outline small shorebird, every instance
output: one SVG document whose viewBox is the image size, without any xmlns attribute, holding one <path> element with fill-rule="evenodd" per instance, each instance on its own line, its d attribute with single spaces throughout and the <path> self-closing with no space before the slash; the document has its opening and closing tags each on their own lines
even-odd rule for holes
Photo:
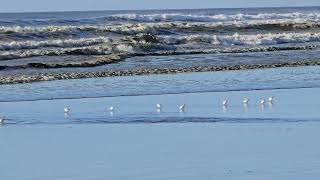
<svg viewBox="0 0 320 180">
<path fill-rule="evenodd" d="M 156 104 L 156 110 L 159 114 L 160 113 L 162 109 L 162 105 L 160 104 Z"/>
<path fill-rule="evenodd" d="M 3 117 L 0 117 L 0 124 L 4 123 L 5 119 L 5 116 L 1 116 Z"/>
<path fill-rule="evenodd" d="M 260 102 L 260 105 L 264 105 L 265 104 L 265 100 L 263 98 Z"/>
<path fill-rule="evenodd" d="M 228 102 L 227 100 L 224 100 L 222 103 L 223 106 L 227 106 Z"/>
<path fill-rule="evenodd" d="M 179 107 L 180 112 L 186 111 L 185 110 L 186 105 L 184 104 L 180 106 Z"/>
<path fill-rule="evenodd" d="M 69 108 L 65 107 L 64 109 L 64 113 L 68 113 L 72 110 Z"/>
<path fill-rule="evenodd" d="M 251 99 L 247 98 L 243 100 L 243 102 L 244 104 L 248 104 L 250 100 Z"/>
<path fill-rule="evenodd" d="M 115 109 L 112 105 L 109 109 L 110 112 L 113 112 Z"/>
<path fill-rule="evenodd" d="M 271 103 L 273 103 L 274 97 L 272 96 L 268 98 L 268 102 Z"/>
</svg>

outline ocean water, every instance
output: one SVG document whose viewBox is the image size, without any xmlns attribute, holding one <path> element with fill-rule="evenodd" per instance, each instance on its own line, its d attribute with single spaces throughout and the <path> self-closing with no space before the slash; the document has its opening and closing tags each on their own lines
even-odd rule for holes
<svg viewBox="0 0 320 180">
<path fill-rule="evenodd" d="M 60 179 L 64 180 L 87 179 L 93 180 L 112 179 L 171 179 L 175 180 L 198 179 L 265 179 L 317 179 L 320 175 L 319 146 L 316 141 L 320 131 L 319 95 L 320 91 L 320 66 L 303 66 L 232 71 L 92 78 L 0 85 L 0 117 L 5 116 L 5 122 L 0 125 L 0 179 L 11 180 Z M 0 79 L 36 75 L 166 68 L 185 68 L 202 66 L 225 66 L 243 64 L 276 64 L 319 60 L 320 35 L 319 30 L 320 7 L 307 7 L 303 8 L 271 8 L 123 11 L 36 13 L 20 13 L 0 14 Z M 34 68 L 30 63 L 39 63 L 52 65 L 85 64 L 113 54 L 120 54 L 129 57 L 111 64 L 99 64 L 93 67 L 76 67 Z M 262 99 L 267 100 L 271 95 L 275 99 L 273 103 L 259 104 Z M 178 111 L 181 104 L 186 104 L 186 111 Z M 64 106 L 72 109 L 70 113 L 63 113 Z M 251 98 L 248 105 L 243 104 L 243 98 Z M 155 109 L 157 102 L 164 107 L 160 110 Z M 228 106 L 221 106 L 224 99 L 228 100 Z M 112 106 L 116 107 L 113 113 L 107 110 Z"/>
<path fill-rule="evenodd" d="M 1 178 L 9 180 L 26 180 L 43 179 L 54 180 L 58 179 L 67 180 L 87 180 L 120 179 L 129 180 L 148 179 L 152 180 L 161 179 L 189 180 L 196 179 L 209 180 L 213 178 L 238 180 L 257 179 L 265 180 L 272 179 L 278 180 L 289 179 L 297 180 L 302 179 L 317 179 L 319 175 L 319 146 L 315 137 L 319 137 L 319 130 L 318 123 L 299 124 L 295 123 L 252 124 L 179 124 L 101 125 L 82 125 L 72 126 L 68 125 L 50 126 L 28 126 L 24 128 L 11 127 L 0 127 Z"/>
<path fill-rule="evenodd" d="M 79 12 L 37 13 L 22 13 L 0 14 L 0 64 L 2 76 L 28 74 L 39 74 L 69 72 L 105 71 L 112 70 L 113 66 L 96 63 L 94 67 L 88 68 L 89 64 L 111 54 L 124 54 L 134 58 L 119 65 L 123 69 L 129 69 L 133 66 L 139 68 L 147 67 L 152 68 L 178 66 L 184 67 L 221 64 L 228 61 L 227 65 L 249 63 L 273 63 L 287 61 L 317 60 L 320 39 L 319 28 L 320 7 L 307 7 L 303 8 L 214 9 L 184 10 L 119 11 Z M 81 68 L 34 68 L 31 63 L 38 63 L 54 65 L 77 64 L 82 64 Z M 181 58 L 186 62 L 175 61 L 180 58 L 171 57 L 175 53 L 191 54 L 198 53 L 210 54 L 206 56 L 190 56 Z M 141 65 L 141 61 L 149 61 L 151 55 L 165 55 L 162 59 Z M 135 56 L 139 56 L 143 60 L 137 60 Z"/>
<path fill-rule="evenodd" d="M 157 95 L 176 94 L 211 92 L 249 91 L 256 90 L 296 89 L 305 88 L 320 88 L 320 66 L 309 66 L 307 67 L 284 68 L 264 69 L 247 70 L 237 71 L 215 72 L 191 73 L 184 73 L 172 75 L 156 75 L 117 77 L 93 78 L 69 80 L 62 80 L 20 84 L 15 84 L 1 85 L 0 94 L 0 102 L 35 101 L 40 100 L 72 99 L 91 98 L 108 97 Z"/>
<path fill-rule="evenodd" d="M 102 78 L 56 81 L 4 86 L 0 89 L 3 98 L 0 104 L 0 113 L 6 115 L 6 122 L 0 125 L 0 178 L 9 180 L 60 179 L 66 180 L 87 179 L 101 180 L 106 179 L 173 179 L 177 180 L 192 179 L 263 179 L 313 179 L 319 177 L 319 147 L 315 137 L 319 136 L 319 104 L 317 100 L 320 90 L 317 76 L 318 66 L 312 67 L 285 68 L 228 72 L 195 73 L 171 75 L 162 75 Z M 274 103 L 261 106 L 258 102 L 271 96 L 275 97 Z M 188 106 L 184 112 L 179 111 L 178 106 L 184 103 Z M 164 106 L 161 111 L 156 111 L 155 103 L 160 103 Z M 243 105 L 242 100 L 247 97 L 251 99 L 248 106 Z M 229 102 L 228 107 L 222 107 L 221 102 L 227 98 Z M 71 112 L 67 114 L 63 113 L 63 107 L 71 107 Z M 120 83 L 118 88 L 106 88 L 116 82 Z M 116 107 L 114 112 L 107 111 L 110 106 Z M 124 85 L 128 82 L 132 81 L 131 88 Z M 186 84 L 185 89 L 181 88 L 181 84 Z M 155 86 L 160 80 L 162 85 Z M 53 98 L 45 98 L 50 94 Z M 80 98 L 92 96 L 96 98 Z M 124 94 L 118 95 L 117 90 Z M 131 90 L 126 91 L 124 86 Z"/>
</svg>

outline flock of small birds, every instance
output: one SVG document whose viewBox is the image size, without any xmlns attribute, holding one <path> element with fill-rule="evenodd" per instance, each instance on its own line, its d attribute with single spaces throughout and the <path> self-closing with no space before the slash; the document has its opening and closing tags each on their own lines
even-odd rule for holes
<svg viewBox="0 0 320 180">
<path fill-rule="evenodd" d="M 184 112 L 186 108 L 186 104 L 183 104 L 179 106 L 179 110 L 180 112 Z M 162 104 L 156 104 L 156 108 L 157 112 L 161 112 L 162 108 Z M 247 98 L 243 100 L 243 104 L 246 105 L 248 105 L 250 100 L 251 99 Z M 223 100 L 222 102 L 222 106 L 225 107 L 228 105 L 228 100 Z M 71 112 L 71 109 L 66 107 L 65 109 L 64 107 L 64 113 L 67 114 Z M 269 97 L 268 100 L 269 104 L 273 104 L 274 98 L 275 97 Z M 113 106 L 112 106 L 108 109 L 110 113 L 111 111 L 111 113 L 115 111 L 115 107 Z M 260 101 L 260 105 L 264 106 L 266 102 L 264 99 L 261 99 Z"/>
<path fill-rule="evenodd" d="M 186 104 L 183 104 L 179 106 L 179 110 L 180 112 L 184 112 L 186 108 Z M 159 113 L 161 111 L 162 107 L 162 105 L 160 104 L 156 104 L 156 109 Z M 222 101 L 222 105 L 225 109 L 226 108 L 228 104 L 228 100 L 224 100 Z M 251 99 L 247 98 L 243 100 L 243 104 L 245 105 L 248 105 L 250 100 Z M 71 111 L 71 109 L 67 107 L 66 108 L 65 106 L 64 111 L 65 114 L 69 114 Z M 268 101 L 269 104 L 273 104 L 274 98 L 275 97 L 270 97 L 269 96 Z M 112 106 L 108 108 L 109 112 L 111 112 L 111 113 L 115 111 L 115 108 L 116 107 Z M 5 116 L 1 116 L 3 117 L 0 117 L 0 124 L 4 123 L 5 119 Z M 264 106 L 266 102 L 264 99 L 261 99 L 260 101 L 260 105 Z"/>
</svg>

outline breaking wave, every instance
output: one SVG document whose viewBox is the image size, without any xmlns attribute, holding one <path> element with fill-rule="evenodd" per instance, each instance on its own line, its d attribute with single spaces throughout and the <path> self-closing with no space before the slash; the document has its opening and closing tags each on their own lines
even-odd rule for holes
<svg viewBox="0 0 320 180">
<path fill-rule="evenodd" d="M 131 20 L 145 22 L 171 21 L 198 21 L 202 22 L 225 21 L 231 21 L 238 20 L 236 21 L 253 20 L 258 20 L 281 19 L 307 19 L 318 20 L 320 17 L 320 13 L 310 13 L 295 12 L 291 13 L 270 13 L 248 14 L 244 13 L 230 14 L 215 14 L 211 15 L 203 14 L 193 14 L 171 13 L 148 14 L 139 14 L 135 13 L 127 14 L 121 14 L 111 15 L 110 17 L 105 17 L 109 19 L 114 19 Z"/>
<path fill-rule="evenodd" d="M 106 46 L 106 43 L 112 43 L 117 44 L 120 46 L 128 44 L 135 46 L 141 44 L 148 44 L 171 45 L 177 45 L 197 43 L 206 43 L 214 45 L 273 45 L 295 43 L 303 43 L 320 42 L 320 33 L 315 33 L 307 32 L 305 33 L 278 33 L 256 34 L 251 35 L 243 34 L 236 33 L 232 35 L 209 35 L 207 34 L 203 35 L 193 34 L 195 35 L 179 36 L 174 35 L 166 36 L 158 36 L 144 33 L 133 36 L 128 36 L 121 39 L 112 39 L 108 37 L 83 38 L 77 39 L 59 39 L 39 41 L 22 41 L 0 42 L 0 50 L 4 51 L 17 50 L 27 49 L 46 48 L 58 47 L 59 48 L 66 48 L 79 47 L 99 45 L 102 47 Z"/>
<path fill-rule="evenodd" d="M 42 26 L 38 27 L 30 26 L 0 26 L 0 34 L 4 34 L 8 35 L 18 33 L 22 34 L 53 33 L 59 33 L 82 32 L 96 33 L 103 32 L 110 32 L 122 34 L 133 34 L 146 32 L 158 34 L 163 34 L 165 30 L 168 32 L 172 31 L 183 30 L 191 30 L 196 32 L 207 31 L 235 31 L 243 29 L 249 30 L 250 29 L 261 29 L 265 28 L 269 30 L 286 30 L 318 28 L 320 27 L 320 23 L 317 21 L 309 21 L 297 19 L 293 20 L 288 19 L 284 20 L 255 20 L 243 22 L 239 21 L 217 22 L 190 22 L 186 23 L 180 22 L 173 22 L 143 23 L 138 23 L 136 24 L 128 23 L 120 25 L 103 25 L 99 26 L 93 25 L 69 26 Z"/>
<path fill-rule="evenodd" d="M 72 39 L 68 39 L 64 40 L 60 39 L 55 40 L 35 41 L 14 41 L 2 43 L 0 41 L 0 50 L 12 50 L 27 49 L 31 49 L 47 47 L 71 47 L 86 46 L 90 46 L 98 44 L 106 43 L 110 42 L 110 39 L 106 37 L 99 37 L 95 38 L 90 38 Z"/>
<path fill-rule="evenodd" d="M 277 51 L 304 50 L 318 49 L 320 44 L 320 9 L 311 10 L 305 9 L 299 13 L 297 9 L 279 10 L 281 9 L 251 10 L 170 10 L 148 11 L 107 12 L 89 12 L 85 15 L 78 12 L 64 14 L 60 13 L 47 15 L 34 14 L 30 17 L 19 15 L 15 15 L 20 18 L 0 18 L 0 60 L 8 60 L 41 56 L 93 55 L 106 55 L 119 53 L 130 56 L 145 55 L 172 55 L 202 53 L 231 53 Z M 2 66 L 6 66 L 5 61 Z M 53 19 L 45 19 L 49 17 Z"/>
<path fill-rule="evenodd" d="M 301 43 L 320 42 L 320 33 L 292 33 L 266 34 L 244 35 L 240 35 L 238 32 L 233 35 L 220 36 L 216 35 L 195 35 L 178 37 L 170 36 L 163 39 L 168 44 L 175 44 L 198 43 L 208 43 L 216 45 L 273 45 L 293 43 Z"/>
<path fill-rule="evenodd" d="M 124 44 L 119 44 L 121 45 L 112 45 L 94 46 L 80 47 L 68 48 L 64 48 L 42 49 L 33 49 L 27 50 L 5 51 L 0 52 L 0 60 L 6 60 L 24 58 L 40 56 L 51 56 L 72 55 L 108 55 L 114 53 L 133 53 L 134 51 L 132 46 Z"/>
<path fill-rule="evenodd" d="M 66 16 L 43 16 L 43 17 L 39 14 L 34 18 L 30 18 L 23 16 L 17 16 L 17 18 L 7 18 L 9 19 L 1 18 L 0 21 L 0 25 L 9 25 L 18 24 L 26 26 L 27 25 L 39 25 L 54 24 L 58 25 L 67 24 L 95 24 L 112 22 L 123 21 L 153 22 L 166 21 L 183 21 L 206 22 L 227 21 L 231 21 L 238 20 L 236 21 L 259 20 L 282 19 L 301 19 L 318 20 L 320 17 L 320 13 L 317 11 L 300 11 L 281 13 L 272 11 L 264 13 L 250 12 L 246 13 L 242 12 L 236 12 L 216 13 L 215 11 L 209 12 L 211 11 L 185 12 L 177 11 L 173 12 L 163 11 L 159 11 L 154 13 L 146 11 L 146 12 L 138 11 L 140 12 L 125 13 L 121 12 L 115 13 L 103 13 L 100 15 L 87 17 L 82 15 L 77 18 L 67 16 L 70 14 L 66 14 Z"/>
<path fill-rule="evenodd" d="M 119 44 L 117 45 L 91 46 L 86 47 L 70 48 L 39 49 L 24 50 L 10 51 L 0 51 L 0 60 L 9 60 L 14 59 L 34 57 L 41 56 L 51 56 L 74 55 L 102 55 L 119 54 L 123 54 L 129 57 L 132 56 L 165 56 L 172 55 L 195 54 L 204 54 L 227 53 L 234 53 L 257 52 L 287 51 L 294 50 L 307 50 L 320 49 L 319 45 L 290 46 L 276 47 L 278 46 L 260 47 L 247 47 L 243 48 L 239 47 L 230 48 L 230 47 L 225 48 L 203 47 L 201 49 L 197 48 L 180 46 L 158 45 L 138 45 L 134 46 L 126 44 Z"/>
</svg>

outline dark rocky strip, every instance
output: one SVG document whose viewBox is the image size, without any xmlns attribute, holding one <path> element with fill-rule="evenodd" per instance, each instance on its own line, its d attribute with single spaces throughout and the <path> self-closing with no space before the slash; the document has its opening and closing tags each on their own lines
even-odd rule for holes
<svg viewBox="0 0 320 180">
<path fill-rule="evenodd" d="M 103 77 L 126 76 L 142 75 L 161 74 L 171 74 L 193 72 L 206 72 L 225 71 L 236 70 L 257 69 L 286 67 L 312 66 L 316 66 L 320 65 L 320 60 L 316 60 L 312 61 L 296 62 L 291 62 L 271 64 L 246 64 L 242 65 L 220 66 L 199 66 L 183 68 L 166 68 L 144 69 L 131 70 L 115 71 L 95 72 L 73 73 L 62 73 L 50 74 L 28 75 L 4 77 L 0 77 L 0 84 L 6 84 L 27 83 L 43 81 L 59 80 L 68 79 L 77 79 L 86 78 Z"/>
</svg>

